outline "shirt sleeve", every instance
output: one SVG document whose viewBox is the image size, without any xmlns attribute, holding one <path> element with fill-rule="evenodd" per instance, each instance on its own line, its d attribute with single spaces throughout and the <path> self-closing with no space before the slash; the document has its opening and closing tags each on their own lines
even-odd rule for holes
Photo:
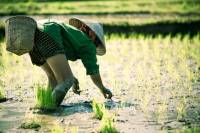
<svg viewBox="0 0 200 133">
<path fill-rule="evenodd" d="M 90 43 L 89 44 L 85 46 L 80 48 L 79 52 L 80 58 L 83 64 L 86 69 L 86 74 L 89 75 L 94 75 L 99 74 L 99 65 L 97 64 L 96 49 L 94 45 L 95 44 Z"/>
</svg>

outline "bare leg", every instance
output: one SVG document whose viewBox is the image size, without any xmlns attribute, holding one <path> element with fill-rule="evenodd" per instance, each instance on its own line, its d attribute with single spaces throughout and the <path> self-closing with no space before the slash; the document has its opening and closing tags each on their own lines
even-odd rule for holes
<svg viewBox="0 0 200 133">
<path fill-rule="evenodd" d="M 55 76 L 57 83 L 57 84 L 52 93 L 52 95 L 55 100 L 57 107 L 62 102 L 66 94 L 73 84 L 74 78 L 69 65 L 67 61 L 66 63 L 66 58 L 64 54 L 60 54 L 56 55 L 47 59 L 47 62 L 50 67 L 52 70 Z"/>
<path fill-rule="evenodd" d="M 54 88 L 57 84 L 57 82 L 53 72 L 50 67 L 46 62 L 45 64 L 44 64 L 41 66 L 40 66 L 45 72 L 48 78 L 48 88 L 50 88 L 54 89 Z"/>
<path fill-rule="evenodd" d="M 67 79 L 73 79 L 73 75 L 69 65 L 67 61 L 66 63 L 66 58 L 64 54 L 59 54 L 57 55 L 56 55 L 47 59 L 47 62 L 54 74 L 58 84 L 61 83 Z"/>
</svg>

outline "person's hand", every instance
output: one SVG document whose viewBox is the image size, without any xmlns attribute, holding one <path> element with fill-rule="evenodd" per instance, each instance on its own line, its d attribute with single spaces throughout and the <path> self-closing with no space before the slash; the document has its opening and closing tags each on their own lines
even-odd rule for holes
<svg viewBox="0 0 200 133">
<path fill-rule="evenodd" d="M 104 87 L 105 88 L 101 89 L 101 91 L 105 98 L 110 99 L 111 99 L 113 95 L 110 89 L 108 89 Z"/>
<path fill-rule="evenodd" d="M 76 94 L 80 95 L 81 90 L 80 89 L 78 80 L 75 78 L 74 77 L 74 82 L 72 88 L 73 92 Z"/>
</svg>

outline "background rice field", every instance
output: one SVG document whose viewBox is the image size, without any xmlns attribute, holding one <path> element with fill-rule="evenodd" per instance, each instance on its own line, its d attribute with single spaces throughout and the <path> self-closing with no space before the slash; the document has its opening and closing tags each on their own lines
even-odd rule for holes
<svg viewBox="0 0 200 133">
<path fill-rule="evenodd" d="M 1 0 L 0 7 L 0 14 L 4 15 L 11 14 L 9 15 L 16 14 L 57 14 L 110 14 L 114 14 L 118 13 L 123 14 L 130 14 L 134 13 L 143 14 L 152 14 L 156 13 L 160 14 L 164 13 L 187 14 L 198 14 L 200 13 L 199 8 L 200 10 L 199 1 L 197 0 L 167 0 L 169 1 L 163 0 L 156 0 L 152 1 L 146 0 L 122 0 L 124 1 L 118 0 L 83 0 L 65 0 L 61 1 L 49 0 L 39 0 L 41 1 L 33 0 L 23 0 L 25 1 L 17 0 L 13 0 L 13 2 L 9 0 Z"/>
<path fill-rule="evenodd" d="M 199 51 L 200 47 L 199 42 L 199 34 L 192 38 L 176 36 L 175 38 L 168 36 L 164 38 L 158 35 L 156 38 L 150 37 L 138 36 L 138 38 L 132 37 L 126 38 L 122 36 L 115 35 L 107 36 L 107 44 L 108 52 L 106 56 L 100 57 L 98 58 L 102 77 L 105 84 L 111 88 L 114 94 L 113 100 L 117 103 L 121 103 L 121 106 L 110 110 L 113 114 L 117 114 L 116 119 L 117 128 L 122 132 L 135 132 L 142 130 L 145 132 L 157 132 L 161 131 L 165 132 L 170 131 L 176 132 L 184 131 L 188 129 L 199 131 L 199 81 Z M 10 54 L 7 59 L 3 59 L 7 66 L 3 76 L 3 81 L 8 98 L 12 98 L 11 103 L 15 101 L 20 102 L 18 106 L 23 106 L 28 107 L 32 105 L 26 102 L 34 101 L 34 90 L 31 86 L 36 83 L 46 84 L 47 79 L 42 71 L 38 68 L 31 65 L 28 55 L 24 55 L 23 57 L 18 57 Z M 90 101 L 94 98 L 104 100 L 97 88 L 92 83 L 89 78 L 85 76 L 85 71 L 80 61 L 76 62 L 70 62 L 70 65 L 74 73 L 79 79 L 82 92 L 81 96 L 75 96 L 71 91 L 66 97 L 64 103 L 80 103 L 83 101 Z M 80 132 L 86 132 L 96 128 L 95 126 L 86 128 L 77 125 L 81 123 L 70 121 L 76 126 Z M 54 122 L 62 119 L 67 119 L 68 116 L 63 116 L 60 118 L 54 118 Z M 78 118 L 77 114 L 72 114 L 71 117 Z M 87 121 L 84 126 L 91 125 Z M 2 109 L 6 109 L 7 102 Z M 18 129 L 10 129 L 10 131 L 14 131 Z M 93 120 L 92 118 L 88 118 L 89 120 Z M 1 123 L 3 122 L 1 117 Z"/>
</svg>

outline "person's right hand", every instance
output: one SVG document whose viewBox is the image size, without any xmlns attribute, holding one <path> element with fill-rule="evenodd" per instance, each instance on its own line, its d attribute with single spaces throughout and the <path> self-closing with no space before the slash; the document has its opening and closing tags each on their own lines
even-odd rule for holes
<svg viewBox="0 0 200 133">
<path fill-rule="evenodd" d="M 106 99 L 111 99 L 113 95 L 110 89 L 108 89 L 104 87 L 105 88 L 101 89 L 102 94 L 103 94 Z"/>
</svg>

